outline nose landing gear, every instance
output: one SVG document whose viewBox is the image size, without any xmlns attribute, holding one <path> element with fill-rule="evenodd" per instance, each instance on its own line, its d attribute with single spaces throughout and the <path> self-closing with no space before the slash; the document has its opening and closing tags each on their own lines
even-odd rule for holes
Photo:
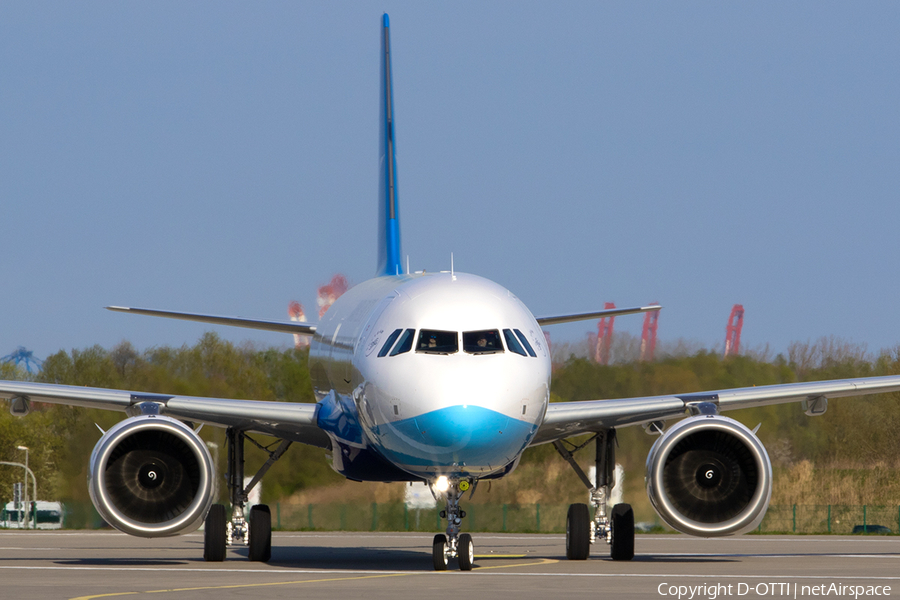
<svg viewBox="0 0 900 600">
<path fill-rule="evenodd" d="M 440 516 L 447 519 L 448 523 L 446 534 L 439 534 L 434 537 L 432 549 L 433 566 L 436 571 L 447 570 L 450 559 L 457 558 L 460 570 L 465 571 L 472 570 L 474 562 L 474 545 L 471 535 L 467 533 L 460 534 L 461 521 L 467 514 L 459 507 L 459 499 L 464 492 L 470 489 L 470 484 L 468 480 L 448 482 L 446 491 L 438 491 L 446 500 L 446 509 L 442 511 Z M 432 484 L 432 490 L 436 490 L 437 484 Z"/>
</svg>

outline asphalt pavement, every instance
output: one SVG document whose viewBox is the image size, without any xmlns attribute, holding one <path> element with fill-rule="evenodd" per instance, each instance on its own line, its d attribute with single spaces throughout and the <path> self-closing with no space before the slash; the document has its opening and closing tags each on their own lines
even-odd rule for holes
<svg viewBox="0 0 900 600">
<path fill-rule="evenodd" d="M 518 600 L 554 598 L 743 598 L 882 597 L 900 592 L 900 536 L 743 536 L 705 540 L 681 535 L 639 535 L 636 539 L 636 558 L 628 562 L 612 562 L 605 545 L 595 547 L 588 561 L 566 561 L 563 535 L 475 534 L 475 568 L 470 572 L 432 570 L 430 535 L 398 533 L 275 532 L 270 563 L 249 563 L 245 547 L 230 548 L 225 563 L 207 563 L 202 560 L 202 534 L 147 540 L 109 532 L 30 532 L 0 531 L 0 599 L 78 599 L 144 597 L 160 600 L 255 598 L 388 598 L 395 600 L 431 598 L 440 593 L 448 598 L 512 598 Z"/>
</svg>

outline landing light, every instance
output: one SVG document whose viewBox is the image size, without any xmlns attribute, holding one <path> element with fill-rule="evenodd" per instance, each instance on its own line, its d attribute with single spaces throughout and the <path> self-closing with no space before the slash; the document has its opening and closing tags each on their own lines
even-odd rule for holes
<svg viewBox="0 0 900 600">
<path fill-rule="evenodd" d="M 441 476 L 434 482 L 433 486 L 435 490 L 442 493 L 447 491 L 450 486 L 450 482 L 446 476 Z"/>
</svg>

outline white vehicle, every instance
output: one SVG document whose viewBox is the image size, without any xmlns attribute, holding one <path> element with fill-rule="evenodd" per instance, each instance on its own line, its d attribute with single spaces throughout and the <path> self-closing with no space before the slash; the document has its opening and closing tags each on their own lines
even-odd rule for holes
<svg viewBox="0 0 900 600">
<path fill-rule="evenodd" d="M 26 528 L 47 530 L 54 529 L 61 529 L 63 525 L 63 508 L 60 502 L 37 501 L 27 503 L 33 506 L 31 510 L 25 511 L 23 507 L 17 508 L 13 502 L 8 502 L 0 513 L 0 527 L 10 529 Z"/>
<path fill-rule="evenodd" d="M 246 521 L 243 512 L 250 490 L 294 441 L 320 447 L 329 451 L 334 469 L 351 480 L 427 482 L 445 505 L 446 533 L 436 535 L 431 548 L 435 570 L 444 570 L 453 558 L 462 570 L 471 570 L 475 553 L 471 535 L 461 532 L 465 514 L 459 502 L 483 480 L 509 476 L 528 446 L 553 443 L 591 492 L 592 516 L 587 504 L 572 504 L 567 519 L 567 557 L 578 561 L 588 558 L 592 542 L 609 544 L 613 560 L 630 560 L 634 554 L 634 516 L 626 503 L 607 509 L 613 483 L 617 428 L 642 425 L 660 436 L 647 458 L 647 493 L 660 516 L 679 532 L 706 537 L 736 534 L 755 528 L 766 512 L 772 489 L 771 462 L 753 431 L 720 413 L 730 409 L 796 401 L 810 416 L 825 412 L 829 398 L 900 390 L 900 376 L 766 386 L 635 398 L 549 404 L 551 365 L 542 327 L 565 322 L 657 310 L 657 306 L 535 317 L 512 292 L 485 278 L 457 272 L 408 273 L 401 264 L 399 207 L 397 198 L 389 24 L 385 14 L 382 25 L 381 168 L 377 276 L 354 287 L 336 301 L 319 324 L 260 320 L 122 307 L 110 310 L 311 336 L 309 367 L 318 403 L 307 404 L 197 397 L 9 381 L 0 382 L 0 397 L 9 399 L 12 414 L 28 414 L 32 400 L 122 411 L 128 416 L 103 434 L 89 459 L 89 490 L 96 509 L 109 524 L 126 533 L 149 538 L 192 532 L 204 522 L 204 558 L 222 562 L 229 544 L 248 543 L 250 561 L 268 561 L 271 555 L 271 516 L 266 505 L 253 506 Z M 226 428 L 231 509 L 213 503 L 215 473 L 210 454 L 194 427 L 203 423 Z M 243 453 L 245 437 L 258 432 L 283 440 L 259 472 L 244 486 Z M 596 475 L 593 481 L 582 471 L 561 441 L 584 433 L 594 435 Z M 666 430 L 666 420 L 682 419 Z"/>
</svg>

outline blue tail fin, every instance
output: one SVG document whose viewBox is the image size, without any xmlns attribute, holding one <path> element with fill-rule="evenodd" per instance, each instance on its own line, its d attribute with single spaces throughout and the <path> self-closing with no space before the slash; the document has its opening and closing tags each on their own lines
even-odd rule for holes
<svg viewBox="0 0 900 600">
<path fill-rule="evenodd" d="M 397 197 L 395 146 L 393 115 L 392 81 L 389 20 L 388 15 L 383 14 L 383 36 L 381 70 L 381 124 L 380 147 L 379 224 L 379 247 L 377 275 L 397 275 L 402 273 L 400 242 L 399 215 Z"/>
</svg>

